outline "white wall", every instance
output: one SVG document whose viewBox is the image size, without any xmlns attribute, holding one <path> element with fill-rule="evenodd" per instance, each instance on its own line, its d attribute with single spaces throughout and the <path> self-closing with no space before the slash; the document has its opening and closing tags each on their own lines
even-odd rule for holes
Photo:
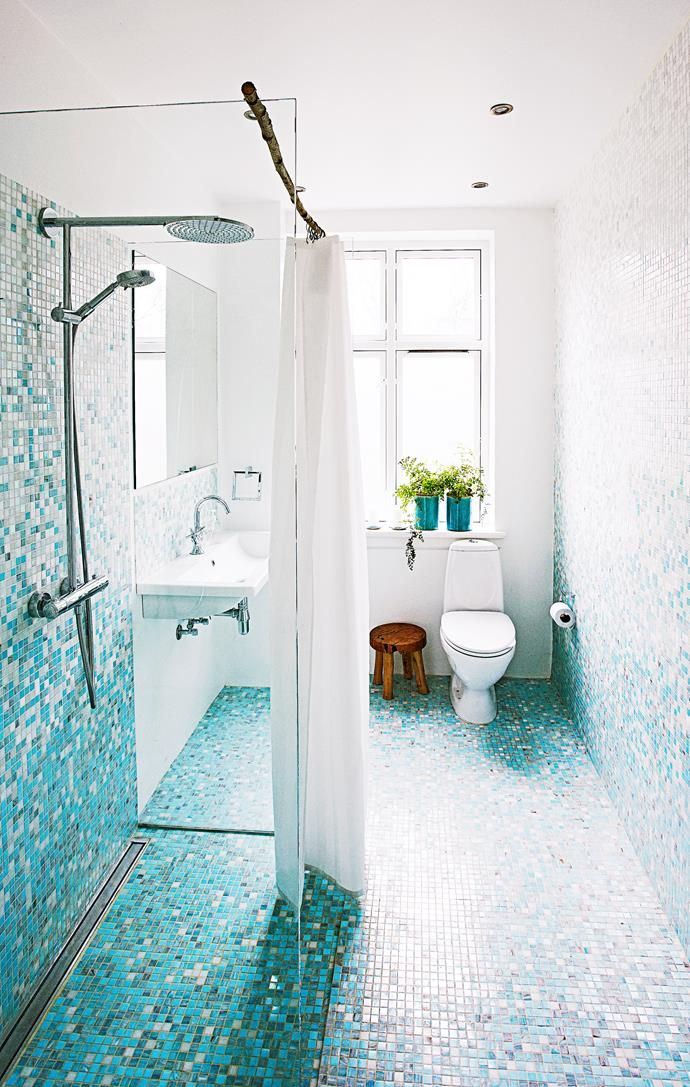
<svg viewBox="0 0 690 1087">
<path fill-rule="evenodd" d="M 506 609 L 517 627 L 517 651 L 508 673 L 515 676 L 544 677 L 550 674 L 551 630 L 548 608 L 552 600 L 554 278 L 553 261 L 553 212 L 549 209 L 490 209 L 485 212 L 468 209 L 329 211 L 314 214 L 327 231 L 345 234 L 373 232 L 383 235 L 457 231 L 473 231 L 493 239 L 494 349 L 493 477 L 489 482 L 494 502 L 495 527 L 507 534 L 501 543 Z M 427 556 L 421 547 L 417 569 L 411 574 L 405 566 L 402 539 L 397 549 L 369 547 L 371 622 L 408 618 L 422 620 L 430 636 L 441 615 L 445 551 L 434 551 Z M 438 644 L 433 643 L 428 654 L 429 672 L 447 673 L 447 663 Z"/>
<path fill-rule="evenodd" d="M 149 620 L 142 617 L 140 598 L 132 594 L 133 622 L 136 740 L 138 803 L 140 813 L 166 771 L 223 685 L 224 681 L 218 654 L 222 633 L 214 622 L 208 627 L 201 627 L 198 638 L 187 637 L 177 641 L 175 635 L 176 621 Z"/>
</svg>

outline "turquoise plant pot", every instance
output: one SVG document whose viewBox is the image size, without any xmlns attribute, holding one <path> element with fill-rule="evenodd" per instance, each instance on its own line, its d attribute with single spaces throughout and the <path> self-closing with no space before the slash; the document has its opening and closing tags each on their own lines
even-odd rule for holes
<svg viewBox="0 0 690 1087">
<path fill-rule="evenodd" d="M 417 496 L 415 499 L 415 527 L 420 530 L 434 530 L 438 528 L 439 510 L 439 496 Z"/>
<path fill-rule="evenodd" d="M 471 505 L 472 501 L 471 497 L 456 498 L 449 495 L 446 499 L 446 516 L 447 524 L 446 526 L 449 531 L 468 531 L 470 528 L 471 516 Z"/>
</svg>

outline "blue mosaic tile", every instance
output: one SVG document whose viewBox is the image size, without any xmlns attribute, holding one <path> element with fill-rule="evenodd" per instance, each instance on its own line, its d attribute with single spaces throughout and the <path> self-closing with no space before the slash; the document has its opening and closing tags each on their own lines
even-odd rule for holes
<svg viewBox="0 0 690 1087">
<path fill-rule="evenodd" d="M 553 675 L 641 859 L 685 945 L 690 952 L 690 412 L 690 251 L 688 244 L 690 113 L 690 27 L 686 26 L 556 213 L 558 333 L 556 368 L 555 598 L 574 597 L 578 627 L 554 634 Z"/>
<path fill-rule="evenodd" d="M 298 1087 L 380 1087 L 396 1084 L 434 1087 L 614 1087 L 690 1083 L 690 967 L 583 746 L 551 684 L 508 679 L 499 686 L 499 715 L 492 725 L 478 729 L 461 724 L 448 703 L 448 679 L 431 677 L 428 698 L 397 675 L 393 703 L 372 692 L 370 790 L 366 892 L 359 901 L 348 898 L 319 873 L 309 873 L 302 912 L 299 972 L 296 922 L 275 896 L 271 838 L 154 830 L 149 848 L 7 1081 L 14 1087 L 75 1083 L 105 1087 L 152 1083 Z"/>
<path fill-rule="evenodd" d="M 272 839 L 255 836 L 224 836 L 155 830 L 139 863 L 6 1083 L 12 1087 L 47 1087 L 71 1083 L 135 1087 L 150 1083 L 199 1084 L 289 1087 L 299 1082 L 300 1042 L 298 928 L 291 910 L 275 898 Z"/>
<path fill-rule="evenodd" d="M 448 680 L 431 678 L 431 694 L 425 699 L 397 675 L 393 703 L 373 692 L 366 894 L 343 914 L 318 1083 L 324 1087 L 378 1087 L 382 1084 L 522 1087 L 690 1083 L 690 971 L 680 945 L 633 850 L 578 735 L 552 687 L 546 682 L 507 680 L 500 685 L 497 721 L 483 729 L 462 725 L 448 703 Z"/>
<path fill-rule="evenodd" d="M 76 353 L 76 390 L 92 570 L 110 576 L 110 586 L 94 603 L 98 708 L 93 714 L 88 705 L 72 616 L 48 624 L 28 618 L 27 601 L 35 587 L 57 586 L 66 572 L 62 438 L 62 389 L 60 332 L 48 314 L 61 297 L 60 248 L 37 233 L 36 214 L 49 201 L 0 176 L 0 411 L 3 423 L 0 440 L 1 547 L 0 554 L 0 1034 L 1 1038 L 59 949 L 135 825 L 136 813 L 130 590 L 130 452 L 129 308 L 122 292 L 80 330 Z M 126 246 L 101 231 L 87 231 L 74 238 L 74 298 L 90 298 L 129 264 Z"/>
<path fill-rule="evenodd" d="M 140 820 L 145 824 L 273 832 L 269 689 L 227 687 L 220 692 L 165 775 L 146 806 Z"/>
</svg>

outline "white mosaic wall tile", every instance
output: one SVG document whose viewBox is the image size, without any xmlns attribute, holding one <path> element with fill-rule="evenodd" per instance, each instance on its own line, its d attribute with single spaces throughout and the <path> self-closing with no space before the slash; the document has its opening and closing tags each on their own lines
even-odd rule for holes
<svg viewBox="0 0 690 1087">
<path fill-rule="evenodd" d="M 136 823 L 136 802 L 130 592 L 130 523 L 131 439 L 129 299 L 119 291 L 79 331 L 76 353 L 76 389 L 92 574 L 108 575 L 110 586 L 95 602 L 97 710 L 89 709 L 72 615 L 50 623 L 28 619 L 27 600 L 37 586 L 56 590 L 66 571 L 64 504 L 61 335 L 48 314 L 61 297 L 60 242 L 47 240 L 37 232 L 37 212 L 48 200 L 0 177 L 0 408 L 2 415 L 0 450 L 0 673 L 0 1037 L 60 947 Z M 86 231 L 74 237 L 74 296 L 77 304 L 95 294 L 128 266 L 127 247 L 102 231 Z"/>
<path fill-rule="evenodd" d="M 690 30 L 687 26 L 652 74 L 573 192 L 556 210 L 558 299 L 555 596 L 574 594 L 578 625 L 573 632 L 554 632 L 554 675 L 578 722 L 634 844 L 686 946 L 690 946 L 690 578 L 688 551 L 690 523 L 690 282 L 688 240 L 690 224 Z"/>
<path fill-rule="evenodd" d="M 195 503 L 207 495 L 218 493 L 218 472 L 216 464 L 142 488 L 135 492 L 134 504 L 136 575 L 138 581 L 146 578 L 164 563 L 189 552 L 192 545 L 188 537 L 193 524 Z M 217 503 L 207 503 L 202 510 L 202 523 L 210 532 L 217 523 Z"/>
</svg>

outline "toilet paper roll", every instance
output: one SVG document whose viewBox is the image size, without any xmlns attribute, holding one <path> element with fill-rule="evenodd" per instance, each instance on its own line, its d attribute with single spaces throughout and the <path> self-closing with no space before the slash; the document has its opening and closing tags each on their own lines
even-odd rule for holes
<svg viewBox="0 0 690 1087">
<path fill-rule="evenodd" d="M 558 601 L 553 603 L 550 609 L 550 615 L 555 624 L 562 628 L 569 629 L 575 626 L 576 620 L 573 610 L 565 603 L 561 601 Z"/>
</svg>

